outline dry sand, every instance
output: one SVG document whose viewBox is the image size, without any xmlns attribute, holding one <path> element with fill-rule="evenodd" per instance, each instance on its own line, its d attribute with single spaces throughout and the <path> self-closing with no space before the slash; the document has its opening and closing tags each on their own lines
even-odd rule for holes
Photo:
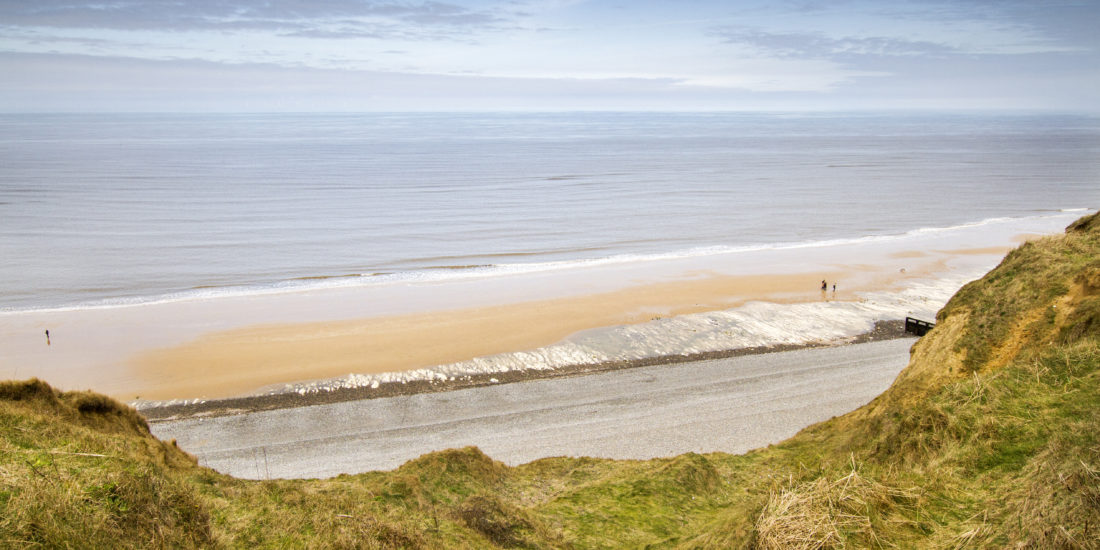
<svg viewBox="0 0 1100 550">
<path fill-rule="evenodd" d="M 654 318 L 729 309 L 752 300 L 782 303 L 858 299 L 860 293 L 895 290 L 923 277 L 934 278 L 956 262 L 994 263 L 1006 250 L 931 246 L 909 251 L 883 246 L 848 245 L 800 250 L 762 251 L 749 261 L 731 264 L 729 257 L 707 257 L 609 266 L 512 277 L 497 277 L 449 282 L 340 288 L 102 308 L 85 308 L 0 315 L 0 378 L 39 377 L 62 389 L 91 389 L 124 400 L 213 399 L 254 394 L 272 386 L 359 374 L 397 372 L 454 363 L 497 354 L 532 350 L 554 344 L 581 331 L 645 322 Z M 839 293 L 820 293 L 821 278 L 840 282 Z M 42 331 L 49 328 L 53 345 L 46 346 Z"/>
<path fill-rule="evenodd" d="M 558 342 L 570 335 L 586 329 L 644 322 L 658 316 L 669 316 L 734 307 L 752 299 L 785 302 L 821 299 L 821 291 L 805 290 L 818 284 L 808 275 L 771 275 L 767 276 L 706 276 L 693 280 L 644 285 L 613 292 L 478 308 L 346 321 L 256 326 L 209 334 L 187 344 L 140 354 L 130 363 L 136 378 L 141 380 L 140 394 L 143 399 L 222 398 L 253 391 L 263 386 L 356 373 L 384 373 L 445 364 L 493 354 L 532 349 Z M 831 279 L 854 280 L 852 273 L 834 272 L 825 275 Z"/>
<path fill-rule="evenodd" d="M 906 279 L 920 278 L 944 270 L 947 258 L 970 255 L 989 255 L 995 251 L 984 249 L 933 252 L 904 270 L 885 265 L 860 264 L 834 265 L 831 271 L 758 275 L 726 275 L 698 272 L 688 279 L 630 286 L 613 291 L 483 307 L 326 322 L 269 324 L 210 333 L 182 345 L 151 350 L 137 355 L 128 362 L 136 386 L 133 391 L 144 400 L 217 399 L 248 394 L 269 386 L 343 376 L 350 373 L 367 374 L 403 371 L 448 364 L 494 354 L 530 350 L 556 343 L 583 330 L 644 322 L 656 318 L 727 309 L 755 300 L 783 303 L 854 299 L 857 291 L 864 292 L 895 289 Z M 839 291 L 820 292 L 820 279 L 844 281 Z"/>
</svg>

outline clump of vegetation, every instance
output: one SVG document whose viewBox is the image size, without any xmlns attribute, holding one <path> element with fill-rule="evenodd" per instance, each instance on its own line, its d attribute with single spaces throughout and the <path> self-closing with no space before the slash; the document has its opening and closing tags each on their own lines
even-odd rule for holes
<svg viewBox="0 0 1100 550">
<path fill-rule="evenodd" d="M 1065 234 L 1020 246 L 985 278 L 967 286 L 939 313 L 937 327 L 914 346 L 913 360 L 892 388 L 859 411 L 810 427 L 786 442 L 743 455 L 693 454 L 641 462 L 559 457 L 508 468 L 472 447 L 429 454 L 394 470 L 319 480 L 243 481 L 202 468 L 171 442 L 156 441 L 137 412 L 112 400 L 88 392 L 60 392 L 39 381 L 0 383 L 0 546 L 33 547 L 330 548 L 761 548 L 941 547 L 1100 548 L 1100 218 L 1094 215 L 1076 222 Z"/>
<path fill-rule="evenodd" d="M 6 546 L 78 547 L 203 546 L 214 543 L 207 507 L 191 483 L 178 473 L 199 470 L 192 459 L 172 444 L 153 439 L 144 420 L 132 409 L 105 397 L 84 392 L 60 393 L 39 380 L 0 383 L 0 502 L 0 540 Z"/>
<path fill-rule="evenodd" d="M 911 506 L 919 501 L 920 488 L 896 489 L 860 475 L 854 468 L 850 473 L 834 481 L 822 477 L 802 483 L 770 496 L 756 524 L 758 548 L 770 550 L 804 550 L 848 546 L 880 546 L 882 542 L 876 534 L 888 530 L 882 523 L 882 517 L 898 506 Z"/>
</svg>

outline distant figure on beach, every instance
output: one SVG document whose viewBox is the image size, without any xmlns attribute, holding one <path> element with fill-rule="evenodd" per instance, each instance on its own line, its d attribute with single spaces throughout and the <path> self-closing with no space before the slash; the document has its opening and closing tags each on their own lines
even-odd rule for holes
<svg viewBox="0 0 1100 550">
<path fill-rule="evenodd" d="M 824 280 L 823 280 L 821 286 L 822 293 L 823 292 L 827 291 L 827 286 L 828 288 L 827 282 Z"/>
<path fill-rule="evenodd" d="M 836 283 L 834 282 L 832 286 L 832 291 L 835 295 L 836 289 Z"/>
<path fill-rule="evenodd" d="M 49 330 L 47 328 L 45 331 L 46 341 L 47 339 L 47 345 L 49 346 L 51 345 L 50 340 Z"/>
</svg>

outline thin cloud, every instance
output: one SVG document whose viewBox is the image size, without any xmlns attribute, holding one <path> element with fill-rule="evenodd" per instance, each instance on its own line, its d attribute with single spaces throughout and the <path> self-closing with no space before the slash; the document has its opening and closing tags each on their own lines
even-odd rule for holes
<svg viewBox="0 0 1100 550">
<path fill-rule="evenodd" d="M 670 108 L 772 108 L 777 106 L 980 105 L 984 97 L 1001 97 L 999 105 L 1084 107 L 1094 112 L 1100 37 L 1092 27 L 1100 13 L 1096 0 L 1062 0 L 1055 5 L 1014 0 L 900 0 L 896 2 L 803 0 L 626 4 L 575 0 L 92 0 L 0 0 L 0 110 L 63 108 L 179 109 L 448 108 L 619 108 L 660 105 Z M 98 98 L 86 104 L 84 91 Z"/>
<path fill-rule="evenodd" d="M 971 55 L 1018 55 L 1096 50 L 1100 44 L 1094 23 L 1100 15 L 1100 4 L 1092 0 L 1065 0 L 1054 4 L 1025 0 L 912 1 L 882 2 L 863 0 L 849 0 L 845 2 L 798 1 L 761 5 L 755 10 L 741 13 L 736 24 L 711 29 L 728 43 L 740 45 L 757 52 L 779 57 L 884 56 L 889 57 Z"/>
<path fill-rule="evenodd" d="M 311 28 L 290 32 L 283 32 L 278 36 L 287 37 L 325 39 L 359 39 L 363 38 L 378 39 L 385 39 L 397 37 L 400 33 L 393 31 L 392 28 L 384 29 L 377 27 L 370 27 L 362 26 L 354 27 L 349 26 L 331 30 L 315 28 Z"/>
<path fill-rule="evenodd" d="M 836 58 L 842 56 L 940 56 L 959 52 L 954 48 L 948 45 L 925 41 L 916 41 L 884 37 L 858 37 L 832 38 L 820 33 L 778 33 L 749 28 L 727 27 L 712 30 L 713 34 L 721 38 L 725 43 L 741 45 L 764 55 L 783 58 Z"/>
<path fill-rule="evenodd" d="M 147 30 L 170 31 L 257 29 L 307 31 L 316 23 L 342 19 L 378 20 L 435 27 L 480 27 L 494 25 L 502 21 L 497 15 L 442 2 L 399 3 L 344 0 L 295 0 L 278 2 L 194 0 L 183 2 L 167 0 L 136 0 L 127 2 L 79 3 L 62 0 L 37 0 L 33 2 L 0 2 L 0 19 L 8 26 L 126 30 Z"/>
</svg>

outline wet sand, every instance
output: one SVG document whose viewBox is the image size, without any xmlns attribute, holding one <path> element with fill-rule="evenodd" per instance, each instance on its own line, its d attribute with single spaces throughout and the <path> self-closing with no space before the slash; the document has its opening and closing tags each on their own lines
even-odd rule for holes
<svg viewBox="0 0 1100 550">
<path fill-rule="evenodd" d="M 221 398 L 238 395 L 269 385 L 358 373 L 394 372 L 451 363 L 476 357 L 545 347 L 581 330 L 642 322 L 658 317 L 730 308 L 752 299 L 780 302 L 820 300 L 821 292 L 804 290 L 815 281 L 805 275 L 776 275 L 768 276 L 724 277 L 711 276 L 696 280 L 647 285 L 606 293 L 487 307 L 348 321 L 257 326 L 206 335 L 188 344 L 141 354 L 130 363 L 140 381 L 142 399 Z M 852 280 L 852 274 L 836 272 L 827 275 Z"/>
<path fill-rule="evenodd" d="M 785 303 L 854 299 L 857 293 L 893 289 L 905 279 L 920 278 L 944 269 L 944 256 L 979 255 L 1000 252 L 959 250 L 926 255 L 918 265 L 904 272 L 880 265 L 835 266 L 828 272 L 730 276 L 702 272 L 691 279 L 640 285 L 609 292 L 475 308 L 328 322 L 260 325 L 207 334 L 186 344 L 144 352 L 128 362 L 143 400 L 228 398 L 283 384 L 358 374 L 398 372 L 454 363 L 478 357 L 535 349 L 554 344 L 573 334 L 590 329 L 640 323 L 657 318 L 733 308 L 752 300 Z M 820 279 L 844 282 L 840 290 L 819 291 Z"/>
<path fill-rule="evenodd" d="M 222 399 L 263 393 L 266 388 L 362 373 L 402 372 L 498 354 L 538 349 L 587 330 L 634 324 L 691 313 L 726 310 L 751 301 L 783 303 L 857 300 L 861 293 L 898 289 L 911 281 L 949 271 L 951 261 L 994 265 L 1007 249 L 930 246 L 913 251 L 875 243 L 806 249 L 759 251 L 744 263 L 739 256 L 705 257 L 547 273 L 449 282 L 356 287 L 107 308 L 37 312 L 0 316 L 0 370 L 9 378 L 39 377 L 62 389 L 91 389 L 123 400 Z M 838 292 L 819 292 L 821 279 L 840 282 Z M 42 331 L 49 328 L 53 342 L 46 347 Z"/>
</svg>

